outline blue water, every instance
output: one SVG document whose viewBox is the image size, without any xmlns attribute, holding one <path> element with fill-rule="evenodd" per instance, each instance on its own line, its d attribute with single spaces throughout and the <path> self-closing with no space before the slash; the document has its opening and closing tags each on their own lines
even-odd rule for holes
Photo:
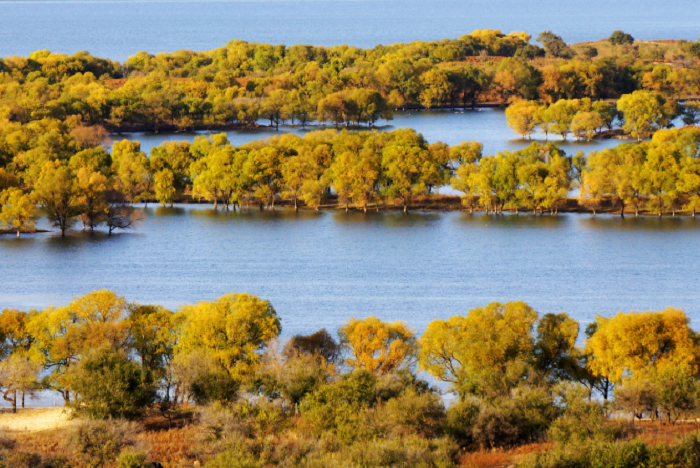
<svg viewBox="0 0 700 468">
<path fill-rule="evenodd" d="M 168 1 L 154 0 L 5 0 L 0 2 L 0 57 L 14 54 L 25 55 L 40 48 L 65 53 L 87 50 L 96 55 L 122 60 L 138 51 L 145 50 L 154 53 L 181 49 L 208 50 L 221 46 L 233 39 L 290 45 L 300 43 L 326 46 L 344 44 L 366 47 L 382 44 L 458 37 L 475 29 L 495 28 L 506 32 L 523 30 L 535 37 L 543 30 L 551 30 L 561 35 L 568 42 L 590 41 L 608 37 L 615 29 L 621 29 L 640 39 L 697 39 L 700 35 L 700 11 L 696 1 L 680 0 L 665 2 L 654 0 L 474 0 L 369 0 L 247 1 L 225 0 Z"/>
<path fill-rule="evenodd" d="M 545 143 L 545 136 L 541 133 L 533 135 L 533 140 L 522 140 L 508 127 L 503 109 L 487 109 L 473 110 L 417 111 L 396 113 L 391 121 L 379 121 L 376 128 L 380 131 L 389 131 L 407 127 L 422 133 L 428 142 L 440 141 L 452 145 L 474 140 L 481 142 L 484 146 L 483 155 L 495 154 L 497 151 L 522 149 L 534 141 Z M 311 131 L 332 127 L 316 127 L 310 126 L 306 128 L 286 126 L 281 127 L 279 133 L 272 128 L 264 128 L 253 130 L 238 130 L 226 132 L 232 144 L 239 145 L 255 139 L 268 138 L 287 133 L 302 135 Z M 141 142 L 142 151 L 149 153 L 151 149 L 165 141 L 186 140 L 192 142 L 197 135 L 208 135 L 209 131 L 196 133 L 167 133 L 163 134 L 143 133 L 133 133 L 111 136 L 114 142 L 123 139 L 137 140 Z M 559 137 L 550 135 L 549 141 L 553 141 L 568 154 L 572 155 L 581 150 L 587 153 L 620 144 L 623 140 L 609 140 L 577 141 L 570 135 L 566 142 Z M 266 125 L 270 122 L 260 120 L 261 124 Z"/>
<path fill-rule="evenodd" d="M 141 303 L 158 303 L 174 309 L 184 303 L 213 299 L 228 292 L 249 292 L 270 300 L 281 316 L 285 336 L 312 332 L 324 326 L 333 331 L 349 317 L 375 315 L 385 320 L 402 319 L 421 332 L 433 318 L 445 318 L 494 301 L 525 300 L 542 313 L 566 311 L 584 324 L 596 316 L 631 310 L 661 309 L 670 306 L 684 308 L 696 325 L 700 325 L 700 235 L 700 219 L 644 217 L 640 219 L 569 214 L 557 216 L 493 215 L 460 213 L 373 213 L 262 211 L 227 212 L 204 205 L 182 205 L 172 209 L 148 206 L 146 222 L 134 232 L 113 235 L 73 232 L 63 240 L 57 233 L 32 235 L 18 240 L 13 236 L 0 236 L 0 307 L 28 308 L 67 304 L 72 297 L 99 288 L 109 288 Z"/>
<path fill-rule="evenodd" d="M 229 292 L 249 292 L 270 300 L 282 318 L 284 337 L 325 327 L 333 331 L 351 316 L 375 315 L 385 320 L 403 319 L 420 333 L 432 319 L 448 317 L 494 301 L 525 300 L 542 313 L 566 311 L 585 324 L 596 316 L 631 310 L 657 310 L 670 306 L 683 308 L 700 329 L 700 219 L 644 217 L 640 219 L 568 214 L 557 217 L 444 213 L 374 213 L 255 211 L 239 213 L 214 211 L 210 205 L 145 208 L 146 219 L 137 230 L 111 236 L 71 231 L 64 240 L 55 232 L 21 237 L 0 236 L 0 307 L 36 308 L 66 304 L 74 297 L 99 288 L 111 288 L 133 301 L 162 304 L 173 309 L 184 303 L 212 299 Z M 23 55 L 44 48 L 67 53 L 84 50 L 120 61 L 140 50 L 155 52 L 181 49 L 208 50 L 234 39 L 274 43 L 347 44 L 369 48 L 376 44 L 457 37 L 474 29 L 524 30 L 533 35 L 550 28 L 569 42 L 601 39 L 620 28 L 640 39 L 697 39 L 700 35 L 700 10 L 695 2 L 542 0 L 424 1 L 156 1 L 103 0 L 9 1 L 0 1 L 0 56 Z M 440 140 L 452 144 L 467 140 L 481 140 L 485 154 L 526 146 L 506 126 L 502 110 L 400 113 L 381 130 L 411 126 L 431 141 Z M 194 134 L 162 135 L 134 134 L 146 151 L 166 139 L 194 139 Z M 619 140 L 586 143 L 568 142 L 561 145 L 569 154 L 619 144 Z M 276 134 L 268 129 L 251 132 L 228 132 L 233 144 Z M 295 127 L 281 131 L 304 133 Z"/>
</svg>

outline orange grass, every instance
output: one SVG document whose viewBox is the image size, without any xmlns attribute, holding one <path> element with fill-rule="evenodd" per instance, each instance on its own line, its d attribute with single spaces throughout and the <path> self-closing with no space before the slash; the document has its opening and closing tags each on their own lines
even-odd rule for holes
<svg viewBox="0 0 700 468">
<path fill-rule="evenodd" d="M 533 443 L 509 449 L 498 449 L 490 450 L 484 449 L 476 451 L 467 452 L 460 456 L 460 465 L 471 468 L 493 468 L 511 466 L 530 454 L 549 450 L 553 447 L 553 443 Z"/>
</svg>

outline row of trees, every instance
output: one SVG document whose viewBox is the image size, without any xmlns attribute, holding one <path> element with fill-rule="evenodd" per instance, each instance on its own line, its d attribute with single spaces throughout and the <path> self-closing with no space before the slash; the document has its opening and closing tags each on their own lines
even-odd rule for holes
<svg viewBox="0 0 700 468">
<path fill-rule="evenodd" d="M 579 324 L 565 313 L 540 315 L 524 302 L 493 303 L 444 320 L 433 320 L 420 337 L 402 321 L 386 323 L 375 317 L 350 319 L 338 329 L 339 343 L 325 329 L 308 336 L 295 336 L 283 345 L 276 341 L 282 331 L 279 318 L 271 304 L 249 294 L 229 294 L 216 299 L 183 306 L 174 313 L 160 306 L 131 303 L 113 292 L 101 290 L 77 298 L 67 306 L 27 312 L 7 308 L 0 315 L 0 385 L 4 398 L 16 408 L 26 395 L 44 388 L 58 392 L 70 406 L 93 417 L 137 417 L 148 407 L 157 403 L 165 414 L 180 402 L 234 402 L 247 392 L 273 399 L 284 399 L 317 425 L 331 425 L 344 398 L 356 403 L 373 379 L 395 376 L 418 385 L 414 372 L 418 369 L 447 384 L 449 390 L 459 397 L 457 405 L 465 418 L 470 411 L 479 413 L 478 403 L 498 404 L 501 399 L 518 400 L 518 393 L 527 390 L 544 412 L 541 417 L 553 422 L 555 413 L 552 390 L 562 385 L 589 400 L 598 393 L 606 404 L 614 395 L 616 404 L 606 410 L 621 410 L 636 418 L 646 412 L 656 418 L 662 412 L 671 423 L 698 410 L 700 349 L 697 334 L 690 328 L 688 317 L 680 310 L 670 308 L 661 312 L 621 313 L 613 317 L 597 317 L 586 329 L 585 345 L 578 348 Z M 549 396 L 530 393 L 549 389 Z"/>
<path fill-rule="evenodd" d="M 639 213 L 689 212 L 694 215 L 700 207 L 700 132 L 695 128 L 658 130 L 649 141 L 569 157 L 553 143 L 533 143 L 523 150 L 502 152 L 483 157 L 481 143 L 467 142 L 451 147 L 441 142 L 429 143 L 411 128 L 388 132 L 356 132 L 328 130 L 309 133 L 303 137 L 286 135 L 233 147 L 224 134 L 197 137 L 194 142 L 167 142 L 153 149 L 149 158 L 135 141 L 124 140 L 113 145 L 111 154 L 100 145 L 84 149 L 61 122 L 42 121 L 23 126 L 9 126 L 3 142 L 26 144 L 27 149 L 16 154 L 6 168 L 0 169 L 0 220 L 18 232 L 32 228 L 36 202 L 44 207 L 51 222 L 64 233 L 78 218 L 89 231 L 103 223 L 111 231 L 132 227 L 137 219 L 131 205 L 155 199 L 165 206 L 188 196 L 230 206 L 258 204 L 273 209 L 278 198 L 289 200 L 297 210 L 300 205 L 317 209 L 332 196 L 347 210 L 351 205 L 365 211 L 382 203 L 398 203 L 407 212 L 414 197 L 428 194 L 446 184 L 461 192 L 463 205 L 469 210 L 480 209 L 497 214 L 505 210 L 559 213 L 574 188 L 580 188 L 578 203 L 596 213 L 603 204 L 613 204 L 623 217 L 627 208 Z"/>
<path fill-rule="evenodd" d="M 81 53 L 69 56 L 39 50 L 27 57 L 8 57 L 0 61 L 0 118 L 25 123 L 35 119 L 76 117 L 86 123 L 109 125 L 116 129 L 144 128 L 156 131 L 162 127 L 186 129 L 234 124 L 250 125 L 267 118 L 274 127 L 287 120 L 305 125 L 311 121 L 372 125 L 379 118 L 389 118 L 389 109 L 410 106 L 472 106 L 478 101 L 508 103 L 519 98 L 553 103 L 561 99 L 613 98 L 642 89 L 660 93 L 670 101 L 699 92 L 700 74 L 692 60 L 680 60 L 672 65 L 642 58 L 638 46 L 616 45 L 613 54 L 593 60 L 583 48 L 576 59 L 574 49 L 567 46 L 558 35 L 539 35 L 545 49 L 529 44 L 530 37 L 522 32 L 505 35 L 495 30 L 481 30 L 454 40 L 381 46 L 365 50 L 349 47 L 318 48 L 307 46 L 284 47 L 233 41 L 225 47 L 208 52 L 183 51 L 155 56 L 142 52 L 120 64 Z M 663 46 L 684 49 L 693 57 L 694 43 L 681 43 Z"/>
<path fill-rule="evenodd" d="M 686 125 L 694 125 L 700 121 L 700 101 L 690 101 L 680 104 L 673 100 L 666 100 L 659 93 L 651 91 L 637 91 L 624 95 L 614 104 L 604 101 L 593 102 L 589 99 L 560 100 L 550 104 L 535 101 L 521 100 L 512 103 L 506 110 L 506 117 L 509 127 L 523 138 L 531 138 L 532 134 L 540 130 L 547 139 L 550 133 L 561 136 L 565 140 L 571 132 L 579 141 L 583 138 L 590 141 L 604 129 L 612 131 L 616 124 L 626 133 L 639 140 L 648 137 L 659 129 L 673 127 L 673 120 L 680 116 Z"/>
</svg>

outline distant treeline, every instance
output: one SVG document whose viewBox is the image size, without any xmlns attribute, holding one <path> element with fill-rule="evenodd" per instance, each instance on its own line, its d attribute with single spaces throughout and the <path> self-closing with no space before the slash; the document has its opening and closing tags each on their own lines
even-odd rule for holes
<svg viewBox="0 0 700 468">
<path fill-rule="evenodd" d="M 180 51 L 155 55 L 140 52 L 122 64 L 82 52 L 69 56 L 41 50 L 24 57 L 11 56 L 0 60 L 0 119 L 23 123 L 46 118 L 77 119 L 87 124 L 101 124 L 113 129 L 185 129 L 237 125 L 253 125 L 260 119 L 268 119 L 273 126 L 289 121 L 303 125 L 315 121 L 337 125 L 362 124 L 372 125 L 380 118 L 391 118 L 391 110 L 411 106 L 472 106 L 479 101 L 505 104 L 520 99 L 555 102 L 561 99 L 613 99 L 637 90 L 655 91 L 670 100 L 697 94 L 700 88 L 700 43 L 684 41 L 636 42 L 626 34 L 595 43 L 568 46 L 560 37 L 546 30 L 537 37 L 543 48 L 529 43 L 531 37 L 524 33 L 505 34 L 495 30 L 477 30 L 458 39 L 379 46 L 368 50 L 345 46 L 326 47 L 270 45 L 233 41 L 221 48 L 205 52 Z"/>
<path fill-rule="evenodd" d="M 496 214 L 506 210 L 558 213 L 573 188 L 580 188 L 579 203 L 595 213 L 603 202 L 615 205 L 623 216 L 626 209 L 657 214 L 684 212 L 695 214 L 700 207 L 700 130 L 694 127 L 658 130 L 650 141 L 620 146 L 586 155 L 580 152 L 570 158 L 553 143 L 533 143 L 525 149 L 482 156 L 482 144 L 472 141 L 450 147 L 442 142 L 429 143 L 411 128 L 389 132 L 333 130 L 311 132 L 302 137 L 290 134 L 233 146 L 223 133 L 210 137 L 198 136 L 194 142 L 166 142 L 152 149 L 150 157 L 141 151 L 139 142 L 124 140 L 113 144 L 111 153 L 98 143 L 103 135 L 81 126 L 71 128 L 68 123 L 45 119 L 24 125 L 10 124 L 0 127 L 0 155 L 12 156 L 4 168 L 0 166 L 0 221 L 18 233 L 32 229 L 36 203 L 44 207 L 50 221 L 64 233 L 78 218 L 91 231 L 102 223 L 111 231 L 133 227 L 135 214 L 130 205 L 155 199 L 165 206 L 185 197 L 225 204 L 226 208 L 254 204 L 274 209 L 277 199 L 289 200 L 297 210 L 300 205 L 317 210 L 332 195 L 339 207 L 367 209 L 393 203 L 408 211 L 415 196 L 429 196 L 435 189 L 448 184 L 462 193 L 462 204 L 467 210 L 482 209 Z"/>
</svg>

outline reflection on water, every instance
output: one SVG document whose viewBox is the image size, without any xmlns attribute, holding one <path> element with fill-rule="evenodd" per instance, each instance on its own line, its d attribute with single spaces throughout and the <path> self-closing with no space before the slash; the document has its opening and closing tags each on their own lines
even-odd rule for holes
<svg viewBox="0 0 700 468">
<path fill-rule="evenodd" d="M 332 220 L 341 225 L 360 225 L 365 224 L 373 226 L 392 228 L 401 227 L 406 227 L 429 226 L 443 219 L 439 213 L 413 212 L 404 213 L 401 211 L 378 212 L 374 211 L 369 211 L 365 213 L 361 211 L 351 211 L 346 213 L 345 211 L 338 211 L 333 213 Z"/>
<path fill-rule="evenodd" d="M 57 232 L 24 236 L 0 236 L 0 307 L 30 308 L 65 303 L 75 296 L 100 288 L 112 289 L 137 302 L 162 304 L 173 309 L 184 303 L 212 299 L 226 293 L 246 291 L 270 300 L 282 318 L 284 336 L 310 332 L 323 326 L 332 331 L 348 317 L 374 315 L 386 320 L 402 319 L 420 331 L 435 317 L 446 318 L 492 301 L 525 300 L 541 312 L 566 311 L 584 323 L 599 314 L 609 315 L 621 310 L 663 308 L 669 306 L 684 308 L 694 320 L 700 319 L 700 278 L 696 272 L 700 259 L 700 221 L 685 217 L 669 218 L 574 214 L 553 215 L 418 212 L 298 211 L 286 208 L 273 210 L 214 210 L 211 205 L 188 204 L 171 207 L 149 206 L 145 211 L 147 218 L 139 229 L 109 236 L 104 232 L 70 231 L 65 239 Z"/>
<path fill-rule="evenodd" d="M 589 229 L 627 231 L 648 231 L 657 232 L 680 231 L 695 231 L 700 229 L 700 219 L 687 216 L 665 216 L 661 217 L 655 216 L 641 216 L 637 217 L 628 214 L 623 218 L 617 215 L 581 216 L 579 222 L 582 227 Z"/>
<path fill-rule="evenodd" d="M 471 140 L 477 140 L 484 145 L 484 154 L 494 154 L 499 151 L 523 149 L 534 141 L 545 143 L 545 134 L 536 134 L 533 140 L 518 139 L 507 125 L 504 109 L 482 109 L 456 113 L 452 111 L 442 111 L 398 112 L 390 122 L 381 121 L 375 129 L 381 131 L 391 131 L 401 128 L 410 127 L 421 133 L 429 142 L 440 141 L 452 145 Z M 279 133 L 271 128 L 262 128 L 258 130 L 234 130 L 225 132 L 232 144 L 237 146 L 253 140 L 268 138 L 290 133 L 302 136 L 312 131 L 333 127 L 308 127 L 304 129 L 294 126 L 281 127 Z M 125 139 L 140 141 L 142 150 L 149 153 L 152 148 L 166 141 L 177 141 L 186 140 L 191 142 L 199 135 L 209 135 L 213 132 L 198 132 L 173 134 L 133 133 L 112 136 L 113 142 Z M 549 139 L 558 145 L 568 154 L 575 154 L 579 149 L 588 152 L 618 145 L 625 142 L 624 140 L 594 140 L 590 142 L 571 140 L 563 141 L 557 137 Z M 260 125 L 266 125 L 266 121 L 260 121 Z"/>
<path fill-rule="evenodd" d="M 457 217 L 457 221 L 467 227 L 486 227 L 510 229 L 531 228 L 544 229 L 557 228 L 561 227 L 570 220 L 570 215 L 566 214 L 554 215 L 534 215 L 530 213 L 519 213 L 488 214 L 481 212 L 475 213 L 462 213 Z"/>
</svg>

